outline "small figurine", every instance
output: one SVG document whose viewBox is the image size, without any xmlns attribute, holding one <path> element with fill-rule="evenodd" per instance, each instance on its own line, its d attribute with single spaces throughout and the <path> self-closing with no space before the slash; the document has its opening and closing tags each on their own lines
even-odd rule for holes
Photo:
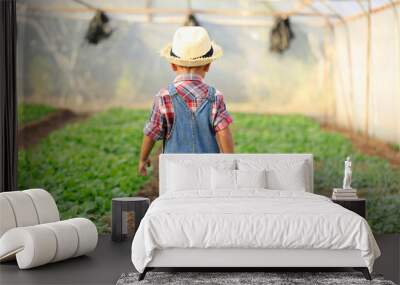
<svg viewBox="0 0 400 285">
<path fill-rule="evenodd" d="M 352 168 L 352 163 L 350 157 L 348 156 L 344 164 L 345 166 L 344 171 L 343 188 L 344 189 L 352 189 L 351 185 L 352 175 L 352 171 L 351 166 Z"/>
</svg>

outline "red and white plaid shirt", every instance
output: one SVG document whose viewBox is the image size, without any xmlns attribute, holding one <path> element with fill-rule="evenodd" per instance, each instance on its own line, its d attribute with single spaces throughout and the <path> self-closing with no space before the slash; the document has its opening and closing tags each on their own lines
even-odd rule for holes
<svg viewBox="0 0 400 285">
<path fill-rule="evenodd" d="M 149 119 L 144 128 L 144 134 L 155 140 L 161 140 L 164 136 L 164 132 L 166 131 L 166 137 L 168 139 L 174 122 L 174 113 L 172 100 L 167 89 L 162 89 L 155 95 L 154 99 L 152 111 Z M 208 85 L 203 80 L 201 76 L 194 74 L 183 74 L 177 76 L 173 82 L 179 96 L 181 96 L 184 101 L 187 105 L 189 109 L 195 112 L 197 107 L 201 106 L 202 102 L 207 99 L 208 93 Z M 216 89 L 215 98 L 216 100 L 212 104 L 211 117 L 215 131 L 217 132 L 229 126 L 234 121 L 226 109 L 222 93 Z M 162 128 L 164 123 L 166 127 Z"/>
</svg>

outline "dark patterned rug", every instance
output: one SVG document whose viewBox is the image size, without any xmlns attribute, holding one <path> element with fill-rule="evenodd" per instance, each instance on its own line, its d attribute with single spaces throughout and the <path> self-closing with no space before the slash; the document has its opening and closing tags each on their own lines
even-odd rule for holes
<svg viewBox="0 0 400 285">
<path fill-rule="evenodd" d="M 372 275 L 373 281 L 366 280 L 361 273 L 357 272 L 148 272 L 144 280 L 138 282 L 138 273 L 132 273 L 122 274 L 117 283 L 117 285 L 155 284 L 159 285 L 168 284 L 174 285 L 195 284 L 231 285 L 254 284 L 281 285 L 313 284 L 336 285 L 356 285 L 360 284 L 377 285 L 396 285 L 392 281 L 384 280 L 382 276 L 378 275 Z"/>
</svg>

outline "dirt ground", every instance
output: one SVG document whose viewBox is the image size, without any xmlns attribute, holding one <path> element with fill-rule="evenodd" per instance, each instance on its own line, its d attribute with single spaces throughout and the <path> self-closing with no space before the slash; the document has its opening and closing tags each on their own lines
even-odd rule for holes
<svg viewBox="0 0 400 285">
<path fill-rule="evenodd" d="M 66 124 L 82 120 L 88 118 L 89 114 L 79 114 L 75 113 L 70 110 L 66 109 L 60 109 L 51 113 L 43 118 L 39 120 L 25 125 L 20 128 L 18 132 L 18 148 L 23 149 L 35 146 L 41 140 L 46 137 L 52 132 L 58 129 L 63 128 Z"/>
<path fill-rule="evenodd" d="M 137 196 L 146 197 L 150 199 L 152 201 L 158 197 L 159 195 L 158 186 L 159 179 L 158 162 L 159 154 L 161 153 L 161 149 L 159 149 L 152 155 L 151 159 L 151 163 L 153 167 L 153 174 L 150 180 L 144 185 L 143 186 L 136 195 Z"/>
<path fill-rule="evenodd" d="M 353 146 L 361 152 L 368 155 L 381 157 L 389 161 L 392 166 L 396 168 L 400 168 L 400 151 L 395 150 L 391 145 L 378 139 L 370 138 L 358 133 L 335 126 L 331 125 L 321 125 L 321 129 L 331 132 L 341 133 L 343 135 L 352 142 Z"/>
</svg>

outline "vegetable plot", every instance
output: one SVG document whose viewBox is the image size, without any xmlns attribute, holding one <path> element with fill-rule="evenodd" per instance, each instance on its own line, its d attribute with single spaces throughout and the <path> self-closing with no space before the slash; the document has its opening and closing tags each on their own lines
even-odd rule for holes
<svg viewBox="0 0 400 285">
<path fill-rule="evenodd" d="M 19 189 L 33 188 L 38 187 L 48 190 L 54 197 L 58 206 L 63 219 L 79 216 L 87 217 L 95 222 L 100 232 L 106 232 L 110 230 L 108 223 L 112 197 L 131 196 L 150 178 L 137 175 L 137 167 L 143 126 L 147 116 L 147 112 L 116 109 L 96 114 L 86 121 L 68 125 L 63 129 L 55 131 L 34 148 L 19 153 Z"/>
<path fill-rule="evenodd" d="M 121 109 L 113 109 L 96 114 L 83 122 L 68 125 L 63 129 L 54 132 L 33 149 L 19 152 L 19 189 L 39 187 L 49 190 L 55 198 L 63 219 L 79 216 L 90 218 L 96 223 L 100 232 L 110 232 L 109 225 L 111 198 L 121 196 L 132 196 L 152 177 L 142 177 L 137 174 L 137 167 L 144 123 L 148 117 L 148 111 Z M 359 196 L 368 198 L 368 220 L 374 232 L 381 233 L 389 233 L 400 232 L 400 169 L 394 169 L 386 160 L 376 157 L 364 155 L 355 149 L 350 141 L 340 134 L 323 131 L 315 120 L 299 115 L 269 115 L 233 113 L 234 121 L 232 128 L 235 140 L 237 153 L 313 153 L 315 162 L 315 193 L 331 196 L 332 187 L 340 187 L 343 177 L 343 163 L 347 155 L 352 155 L 353 165 L 353 187 L 359 189 Z"/>
</svg>

